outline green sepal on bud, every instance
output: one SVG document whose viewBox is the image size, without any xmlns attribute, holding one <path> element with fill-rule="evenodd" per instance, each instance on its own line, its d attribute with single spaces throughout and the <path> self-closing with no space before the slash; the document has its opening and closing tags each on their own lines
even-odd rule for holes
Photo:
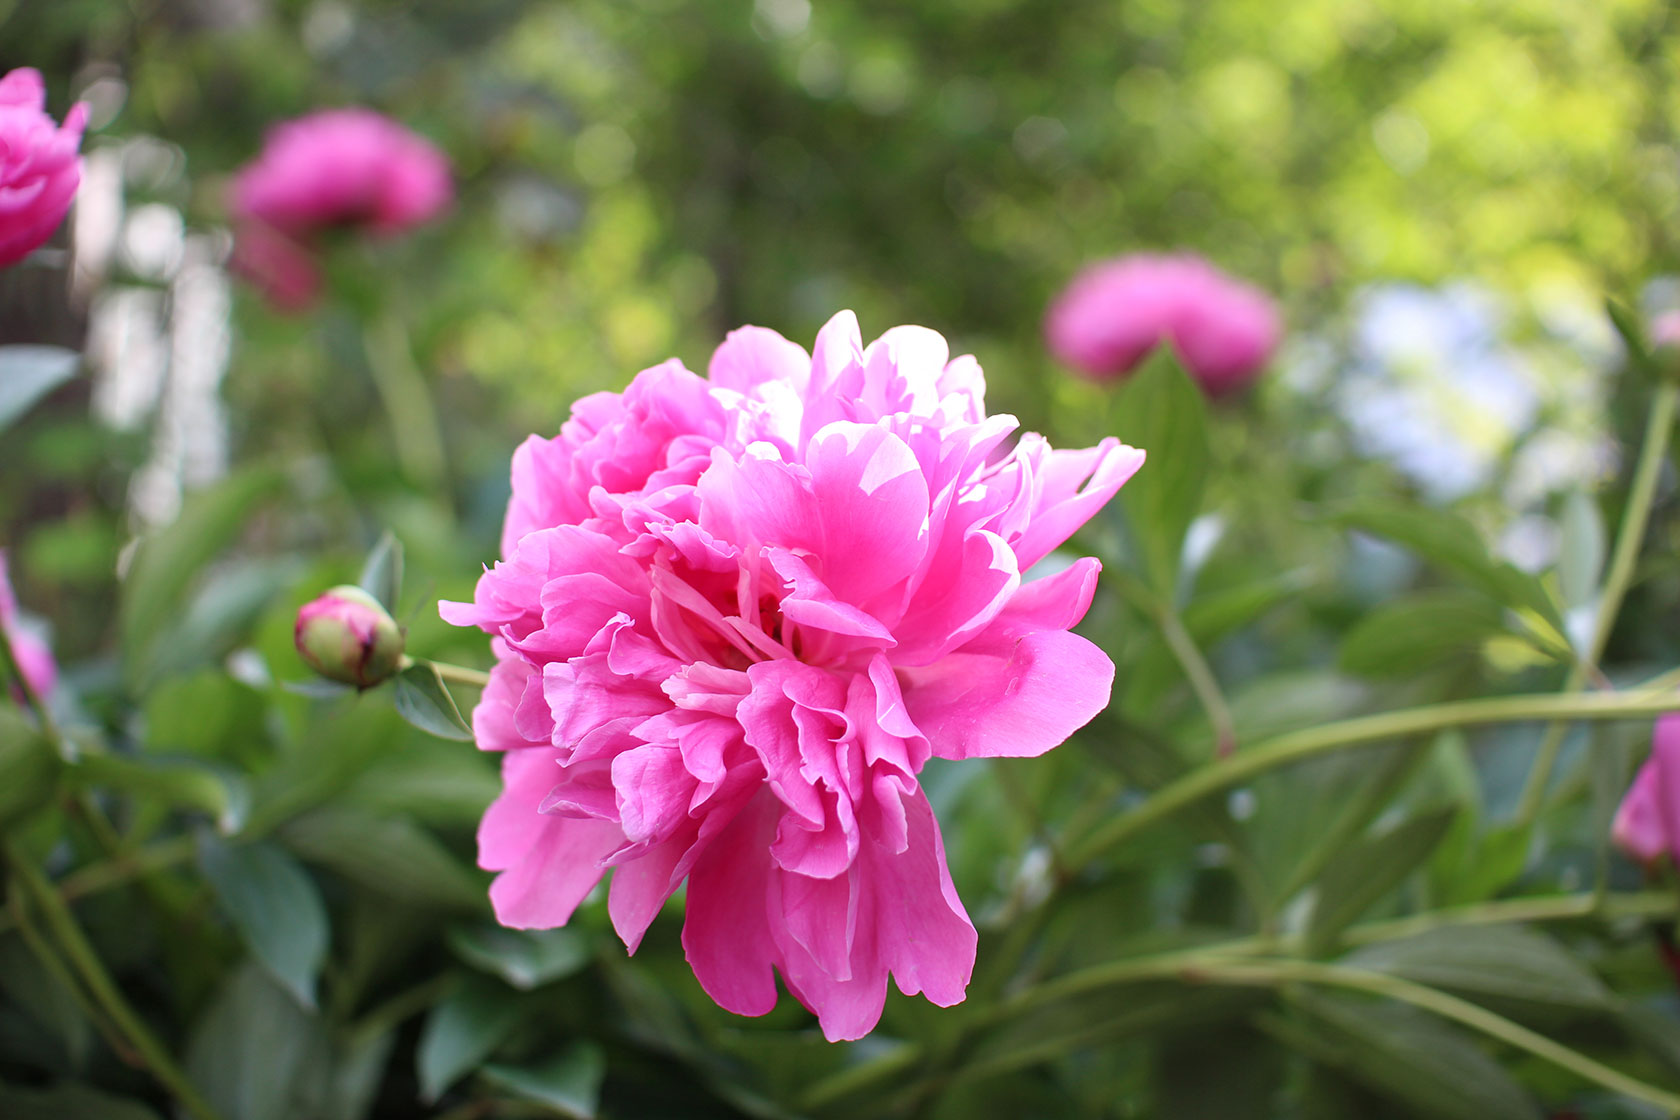
<svg viewBox="0 0 1680 1120">
<path fill-rule="evenodd" d="M 294 628 L 294 640 L 301 657 L 315 671 L 326 678 L 366 690 L 394 676 L 402 668 L 405 634 L 378 600 L 360 587 L 342 584 L 300 608 Z"/>
</svg>

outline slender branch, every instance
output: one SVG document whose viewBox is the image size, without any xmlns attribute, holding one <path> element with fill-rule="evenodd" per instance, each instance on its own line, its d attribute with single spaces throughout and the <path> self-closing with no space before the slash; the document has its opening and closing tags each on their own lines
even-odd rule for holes
<svg viewBox="0 0 1680 1120">
<path fill-rule="evenodd" d="M 1185 972 L 1185 979 L 1195 982 L 1272 987 L 1299 982 L 1366 992 L 1415 1006 L 1470 1028 L 1551 1063 L 1614 1092 L 1656 1106 L 1670 1115 L 1680 1115 L 1680 1096 L 1649 1085 L 1471 1002 L 1397 976 L 1316 961 L 1269 961 L 1215 962 Z"/>
<path fill-rule="evenodd" d="M 1160 789 L 1134 809 L 1099 826 L 1067 855 L 1071 867 L 1082 867 L 1119 842 L 1168 817 L 1189 804 L 1271 769 L 1340 749 L 1454 727 L 1533 720 L 1604 720 L 1644 718 L 1680 709 L 1680 693 L 1641 691 L 1586 695 L 1520 695 L 1439 704 L 1340 721 L 1271 738 L 1190 773 Z"/>
<path fill-rule="evenodd" d="M 1594 626 L 1587 647 L 1573 664 L 1562 689 L 1566 693 L 1579 692 L 1601 658 L 1630 583 L 1644 538 L 1657 484 L 1673 428 L 1680 385 L 1665 378 L 1654 395 L 1627 502 L 1595 610 Z M 1516 819 L 1521 824 L 1531 824 L 1539 813 L 1569 725 L 1560 719 L 1547 726 L 1519 801 Z"/>
<path fill-rule="evenodd" d="M 204 1100 L 164 1046 L 130 1006 L 55 888 L 25 854 L 8 842 L 5 855 L 15 871 L 15 879 L 29 895 L 89 993 L 131 1045 L 149 1071 L 196 1120 L 218 1120 L 216 1112 Z"/>
<path fill-rule="evenodd" d="M 1216 676 L 1175 610 L 1171 606 L 1162 604 L 1156 611 L 1156 619 L 1165 640 L 1178 662 L 1204 710 L 1215 733 L 1216 757 L 1225 757 L 1236 747 L 1236 739 L 1233 718 Z"/>
</svg>

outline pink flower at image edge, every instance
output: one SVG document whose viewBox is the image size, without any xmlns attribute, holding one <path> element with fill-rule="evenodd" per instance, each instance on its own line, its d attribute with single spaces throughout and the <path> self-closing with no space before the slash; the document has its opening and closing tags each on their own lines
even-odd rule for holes
<svg viewBox="0 0 1680 1120">
<path fill-rule="evenodd" d="M 1639 769 L 1612 822 L 1612 840 L 1633 858 L 1648 864 L 1667 854 L 1680 864 L 1680 713 L 1671 713 L 1656 720 L 1650 755 Z"/>
<path fill-rule="evenodd" d="M 18 607 L 9 579 L 6 552 L 0 548 L 0 640 L 8 641 L 10 650 L 29 688 L 39 697 L 46 697 L 53 691 L 57 681 L 57 667 L 48 647 L 35 637 L 18 626 Z M 13 681 L 7 681 L 8 691 L 15 701 L 21 702 L 22 698 Z"/>
<path fill-rule="evenodd" d="M 1209 396 L 1222 396 L 1244 387 L 1259 374 L 1278 344 L 1282 331 L 1275 305 L 1262 291 L 1229 276 L 1195 255 L 1134 254 L 1097 263 L 1080 273 L 1053 303 L 1044 319 L 1047 344 L 1056 358 L 1095 381 L 1123 377 L 1137 367 L 1157 346 L 1170 344 L 1187 370 Z"/>
<path fill-rule="evenodd" d="M 890 974 L 900 990 L 947 1006 L 965 997 L 977 936 L 950 878 L 938 823 L 917 777 L 931 757 L 1036 756 L 1059 744 L 1107 705 L 1114 665 L 1099 648 L 1069 631 L 1089 607 L 1100 565 L 1084 557 L 1029 583 L 1022 576 L 1102 507 L 1141 464 L 1144 453 L 1109 438 L 1093 449 L 1057 450 L 1030 433 L 1005 452 L 1016 420 L 984 414 L 984 376 L 972 357 L 950 359 L 944 338 L 920 327 L 897 327 L 864 348 L 854 315 L 844 311 L 820 331 L 813 353 L 762 327 L 731 332 L 702 379 L 674 360 L 641 372 L 625 391 L 581 398 L 555 439 L 530 438 L 515 454 L 501 561 L 480 579 L 473 603 L 442 603 L 446 620 L 487 630 L 498 661 L 472 720 L 479 747 L 503 752 L 503 791 L 480 824 L 480 864 L 498 873 L 490 897 L 503 924 L 536 929 L 561 925 L 610 869 L 609 916 L 632 953 L 666 900 L 686 881 L 685 953 L 699 983 L 725 1009 L 754 1016 L 771 1010 L 779 977 L 833 1039 L 862 1037 L 878 1022 Z"/>
<path fill-rule="evenodd" d="M 89 109 L 81 102 L 72 107 L 59 127 L 45 111 L 45 88 L 39 71 L 20 67 L 0 77 L 0 215 L 0 267 L 16 263 L 44 244 L 63 221 L 80 183 L 81 168 L 78 151 Z"/>
</svg>

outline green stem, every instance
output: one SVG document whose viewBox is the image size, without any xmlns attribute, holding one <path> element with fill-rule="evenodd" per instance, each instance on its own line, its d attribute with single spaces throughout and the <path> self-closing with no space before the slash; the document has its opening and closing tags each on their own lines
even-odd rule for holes
<svg viewBox="0 0 1680 1120">
<path fill-rule="evenodd" d="M 1597 720 L 1645 718 L 1680 709 L 1680 693 L 1643 691 L 1588 695 L 1520 695 L 1439 704 L 1340 721 L 1277 736 L 1201 768 L 1156 791 L 1137 808 L 1100 826 L 1067 854 L 1072 868 L 1081 868 L 1113 846 L 1196 801 L 1271 769 L 1339 749 L 1462 726 L 1544 719 Z"/>
<path fill-rule="evenodd" d="M 425 661 L 445 680 L 483 689 L 489 684 L 489 673 L 438 661 Z M 425 659 L 411 659 L 410 664 L 421 663 Z"/>
<path fill-rule="evenodd" d="M 194 839 L 188 835 L 164 841 L 150 847 L 87 865 L 66 876 L 59 884 L 58 895 L 67 903 L 123 885 L 192 858 L 196 850 Z M 10 928 L 15 919 L 10 915 L 0 913 L 0 933 Z"/>
<path fill-rule="evenodd" d="M 163 1045 L 130 1006 L 55 888 L 30 859 L 9 842 L 5 852 L 19 882 L 30 897 L 89 993 L 137 1053 L 148 1070 L 196 1120 L 218 1120 L 216 1112 L 205 1101 Z"/>
<path fill-rule="evenodd" d="M 1566 693 L 1578 692 L 1601 658 L 1632 577 L 1644 539 L 1651 508 L 1674 424 L 1680 385 L 1665 378 L 1654 395 L 1627 501 L 1595 611 L 1594 626 L 1586 648 L 1571 667 L 1562 690 Z M 1515 820 L 1522 825 L 1531 825 L 1539 813 L 1569 725 L 1562 720 L 1547 726 L 1521 796 Z"/>
<path fill-rule="evenodd" d="M 397 316 L 387 314 L 364 332 L 364 344 L 373 380 L 391 422 L 397 458 L 405 475 L 413 482 L 435 489 L 442 483 L 445 471 L 444 439 L 430 388 L 414 359 L 408 336 Z"/>
<path fill-rule="evenodd" d="M 1207 716 L 1215 734 L 1216 757 L 1225 757 L 1235 748 L 1236 740 L 1232 714 L 1215 675 L 1177 613 L 1171 606 L 1162 604 L 1156 611 L 1156 619 L 1165 640 L 1184 672 Z"/>
<path fill-rule="evenodd" d="M 1365 992 L 1415 1006 L 1470 1028 L 1533 1055 L 1621 1095 L 1651 1104 L 1671 1115 L 1680 1114 L 1680 1097 L 1634 1078 L 1477 1005 L 1438 990 L 1396 976 L 1313 961 L 1214 962 L 1185 971 L 1185 979 L 1195 982 L 1272 987 L 1298 982 Z"/>
</svg>

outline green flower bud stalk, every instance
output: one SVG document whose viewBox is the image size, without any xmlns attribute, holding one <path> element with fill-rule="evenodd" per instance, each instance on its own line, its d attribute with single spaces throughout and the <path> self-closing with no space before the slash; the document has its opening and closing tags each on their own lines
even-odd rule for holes
<svg viewBox="0 0 1680 1120">
<path fill-rule="evenodd" d="M 365 690 L 379 684 L 399 672 L 403 658 L 405 640 L 404 633 L 377 599 L 361 588 L 347 585 L 334 588 L 300 608 L 294 628 L 295 644 L 303 660 L 320 675 Z"/>
</svg>

